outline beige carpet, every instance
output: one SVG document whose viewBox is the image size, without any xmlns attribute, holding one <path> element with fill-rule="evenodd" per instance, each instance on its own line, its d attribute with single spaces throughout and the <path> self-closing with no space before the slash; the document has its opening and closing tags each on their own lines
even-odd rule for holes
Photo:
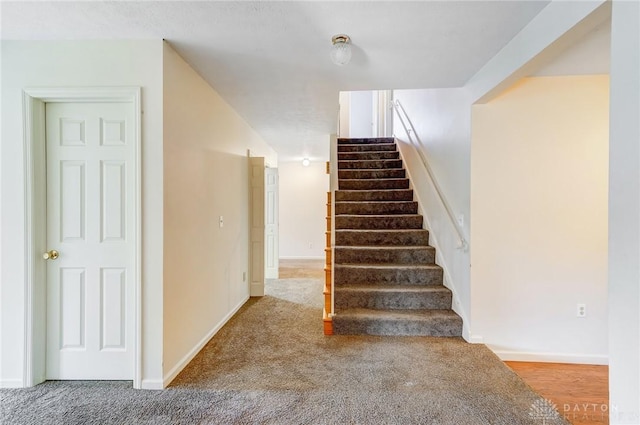
<svg viewBox="0 0 640 425">
<path fill-rule="evenodd" d="M 467 344 L 461 339 L 442 339 L 422 337 L 323 336 L 321 318 L 321 280 L 304 278 L 268 281 L 266 297 L 250 300 L 165 391 L 135 391 L 125 382 L 49 382 L 30 389 L 0 391 L 0 424 L 319 424 L 505 424 L 567 424 L 545 410 L 542 400 L 484 346 Z"/>
</svg>

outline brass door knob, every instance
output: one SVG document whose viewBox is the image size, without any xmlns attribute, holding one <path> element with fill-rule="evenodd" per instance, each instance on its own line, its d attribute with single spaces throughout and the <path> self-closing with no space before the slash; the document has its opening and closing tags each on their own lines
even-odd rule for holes
<svg viewBox="0 0 640 425">
<path fill-rule="evenodd" d="M 55 250 L 51 250 L 47 252 L 46 252 L 43 254 L 43 258 L 46 260 L 56 260 L 59 256 L 59 252 Z"/>
</svg>

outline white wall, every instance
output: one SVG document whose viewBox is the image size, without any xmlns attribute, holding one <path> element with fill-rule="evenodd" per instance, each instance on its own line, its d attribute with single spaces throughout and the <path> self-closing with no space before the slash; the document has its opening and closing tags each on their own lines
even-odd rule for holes
<svg viewBox="0 0 640 425">
<path fill-rule="evenodd" d="M 350 137 L 350 92 L 339 92 L 339 119 L 338 136 L 344 138 Z"/>
<path fill-rule="evenodd" d="M 2 142 L 0 146 L 2 198 L 2 207 L 0 220 L 2 255 L 0 314 L 2 318 L 2 353 L 0 367 L 0 386 L 23 386 L 25 330 L 24 326 L 25 284 L 25 196 L 22 103 L 22 90 L 27 87 L 119 86 L 142 86 L 142 150 L 143 158 L 142 207 L 143 219 L 142 238 L 143 256 L 142 260 L 143 328 L 142 342 L 143 362 L 143 383 L 162 382 L 162 265 L 159 260 L 162 256 L 162 180 L 162 41 L 66 41 L 50 42 L 28 41 L 3 41 L 1 45 L 2 65 Z"/>
<path fill-rule="evenodd" d="M 329 189 L 329 176 L 326 172 L 325 162 L 313 162 L 307 167 L 303 166 L 300 160 L 295 162 L 280 162 L 279 167 L 279 190 L 280 202 L 279 206 L 280 226 L 280 258 L 287 259 L 300 258 L 310 258 L 323 259 L 325 254 L 326 207 L 327 193 Z"/>
<path fill-rule="evenodd" d="M 399 100 L 414 126 L 419 139 L 422 143 L 422 149 L 446 198 L 451 206 L 456 217 L 460 216 L 464 219 L 463 230 L 468 242 L 469 202 L 470 106 L 471 102 L 466 90 L 462 88 L 450 89 L 398 90 L 393 93 L 394 99 Z M 422 165 L 417 157 L 405 157 L 407 167 L 413 178 L 412 183 L 430 226 L 430 243 L 436 245 L 440 265 L 444 267 L 448 275 L 447 284 L 453 291 L 460 304 L 454 308 L 465 318 L 463 334 L 469 340 L 470 295 L 469 278 L 469 253 L 457 248 L 459 240 L 445 209 L 426 178 L 416 178 L 422 170 Z M 401 123 L 395 114 L 393 125 L 395 136 L 406 142 L 409 140 Z"/>
<path fill-rule="evenodd" d="M 164 46 L 164 242 L 164 385 L 168 384 L 199 350 L 249 297 L 249 282 L 242 277 L 249 269 L 249 172 L 248 149 L 255 156 L 265 156 L 270 165 L 277 165 L 277 155 L 258 135 L 169 45 Z M 224 227 L 219 227 L 219 216 L 224 216 Z"/>
<path fill-rule="evenodd" d="M 350 91 L 349 114 L 349 137 L 354 138 L 366 138 L 375 137 L 373 124 L 374 116 L 374 93 L 377 100 L 377 92 L 367 91 Z"/>
<path fill-rule="evenodd" d="M 471 205 L 471 242 L 472 319 L 474 332 L 503 359 L 607 364 L 607 249 L 608 141 L 608 75 L 527 78 L 487 104 L 475 105 L 472 110 Z M 587 318 L 576 318 L 577 303 L 587 304 Z"/>
<path fill-rule="evenodd" d="M 612 20 L 610 122 L 609 181 L 609 350 L 610 424 L 640 424 L 640 198 L 640 101 L 640 3 L 617 1 L 613 2 Z"/>
</svg>

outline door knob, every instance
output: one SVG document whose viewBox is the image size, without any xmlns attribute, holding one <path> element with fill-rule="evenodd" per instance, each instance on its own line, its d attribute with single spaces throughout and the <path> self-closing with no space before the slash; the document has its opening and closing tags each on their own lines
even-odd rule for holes
<svg viewBox="0 0 640 425">
<path fill-rule="evenodd" d="M 59 256 L 59 252 L 55 250 L 51 250 L 49 251 L 44 253 L 42 257 L 46 260 L 52 259 L 50 260 L 56 260 Z"/>
</svg>

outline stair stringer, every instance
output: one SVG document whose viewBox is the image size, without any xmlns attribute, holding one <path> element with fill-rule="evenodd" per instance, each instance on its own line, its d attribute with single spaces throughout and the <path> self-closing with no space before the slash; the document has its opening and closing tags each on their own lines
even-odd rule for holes
<svg viewBox="0 0 640 425">
<path fill-rule="evenodd" d="M 432 222 L 429 215 L 424 207 L 425 203 L 421 191 L 416 188 L 414 182 L 417 173 L 412 173 L 414 158 L 419 161 L 419 155 L 414 146 L 400 139 L 394 138 L 406 171 L 407 177 L 409 180 L 410 189 L 413 189 L 414 197 L 418 204 L 418 214 L 422 215 L 424 219 L 423 228 L 429 231 L 429 245 L 433 246 L 436 250 L 436 262 L 443 270 L 443 285 L 452 291 L 452 310 L 462 318 L 463 325 L 462 332 L 462 337 L 468 342 L 475 342 L 475 338 L 472 337 L 468 319 L 467 311 L 463 307 L 458 291 L 449 271 L 448 263 L 442 253 L 444 252 L 436 234 L 433 230 Z M 424 172 L 425 176 L 423 180 L 429 180 L 429 185 L 433 186 L 425 170 Z M 410 154 L 414 157 L 409 159 Z"/>
</svg>

